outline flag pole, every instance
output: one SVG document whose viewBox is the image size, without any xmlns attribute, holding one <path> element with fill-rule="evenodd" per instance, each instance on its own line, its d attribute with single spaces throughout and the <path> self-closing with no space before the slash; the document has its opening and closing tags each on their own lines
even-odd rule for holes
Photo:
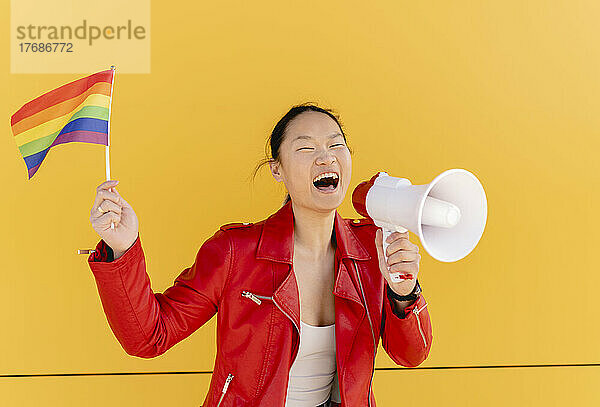
<svg viewBox="0 0 600 407">
<path fill-rule="evenodd" d="M 105 147 L 106 169 L 106 181 L 110 180 L 110 157 L 109 153 L 110 139 L 110 122 L 112 101 L 114 81 L 116 68 L 113 64 L 110 68 L 112 70 L 111 87 L 110 98 L 109 102 L 108 115 L 107 138 L 107 144 Z M 80 254 L 90 254 L 96 251 L 93 249 L 79 249 L 77 253 Z M 111 229 L 114 229 L 114 224 L 111 220 Z"/>
<path fill-rule="evenodd" d="M 110 155 L 109 151 L 110 143 L 110 125 L 111 109 L 113 94 L 113 90 L 115 75 L 116 67 L 112 64 L 110 68 L 112 71 L 111 90 L 110 97 L 108 113 L 108 117 L 107 140 L 107 145 L 105 146 L 106 168 L 106 180 L 109 181 L 110 179 Z M 114 224 L 111 220 L 111 229 L 114 229 Z"/>
</svg>

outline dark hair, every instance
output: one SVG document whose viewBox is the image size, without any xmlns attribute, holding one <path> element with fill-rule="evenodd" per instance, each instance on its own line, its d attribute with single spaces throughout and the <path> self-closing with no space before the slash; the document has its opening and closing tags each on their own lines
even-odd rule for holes
<svg viewBox="0 0 600 407">
<path fill-rule="evenodd" d="M 297 116 L 302 113 L 308 111 L 320 112 L 321 113 L 326 114 L 336 122 L 340 128 L 344 139 L 347 145 L 346 136 L 338 115 L 331 109 L 322 108 L 311 102 L 306 102 L 292 107 L 277 123 L 274 127 L 270 136 L 267 140 L 265 147 L 265 154 L 266 158 L 262 159 L 257 165 L 253 173 L 252 179 L 254 180 L 259 169 L 264 165 L 268 163 L 272 160 L 279 160 L 279 152 L 281 144 L 283 141 L 288 124 Z M 291 199 L 289 194 L 287 194 L 284 200 L 283 205 L 284 205 Z M 352 150 L 347 146 L 351 154 L 352 154 Z M 269 148 L 271 153 L 269 156 Z"/>
</svg>

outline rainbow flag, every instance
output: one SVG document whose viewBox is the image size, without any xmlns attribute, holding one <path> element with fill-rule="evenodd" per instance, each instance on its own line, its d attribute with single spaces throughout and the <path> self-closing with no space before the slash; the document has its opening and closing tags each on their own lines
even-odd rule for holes
<svg viewBox="0 0 600 407">
<path fill-rule="evenodd" d="M 36 173 L 50 148 L 57 145 L 72 142 L 81 142 L 108 145 L 109 117 L 114 76 L 114 70 L 108 69 L 69 83 L 44 94 L 22 106 L 11 118 L 11 125 L 16 143 L 27 166 L 29 179 Z"/>
</svg>

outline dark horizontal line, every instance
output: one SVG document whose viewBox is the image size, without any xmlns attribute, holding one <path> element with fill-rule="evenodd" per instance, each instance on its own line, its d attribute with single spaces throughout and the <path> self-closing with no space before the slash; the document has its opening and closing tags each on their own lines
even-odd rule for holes
<svg viewBox="0 0 600 407">
<path fill-rule="evenodd" d="M 421 367 L 401 367 L 377 368 L 374 370 L 445 370 L 468 369 L 487 369 L 510 368 L 541 368 L 572 367 L 593 367 L 591 366 L 599 367 L 600 363 L 578 363 L 573 364 L 535 364 L 513 365 L 486 365 L 464 366 L 443 366 Z"/>
<path fill-rule="evenodd" d="M 391 367 L 375 368 L 375 371 L 389 371 L 393 370 L 397 371 L 410 370 L 446 370 L 469 369 L 487 369 L 510 368 L 537 368 L 576 367 L 599 367 L 600 363 L 582 363 L 578 364 L 540 364 L 510 365 L 490 365 L 468 366 L 443 366 L 421 367 Z M 115 376 L 138 375 L 171 375 L 194 374 L 212 374 L 214 371 L 190 371 L 186 372 L 168 371 L 166 372 L 124 372 L 102 373 L 65 373 L 43 374 L 26 374 L 0 375 L 0 378 L 38 377 L 59 377 L 82 376 Z"/>
<path fill-rule="evenodd" d="M 43 374 L 26 374 L 4 375 L 0 375 L 0 378 L 32 377 L 58 377 L 81 376 L 117 376 L 140 375 L 171 375 L 194 374 L 212 374 L 212 371 L 192 371 L 186 372 L 169 371 L 165 372 L 120 372 L 98 373 L 65 373 Z"/>
</svg>

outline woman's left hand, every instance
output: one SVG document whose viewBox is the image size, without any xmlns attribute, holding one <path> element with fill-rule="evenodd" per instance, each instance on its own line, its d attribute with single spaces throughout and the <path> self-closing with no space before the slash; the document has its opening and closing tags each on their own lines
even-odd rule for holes
<svg viewBox="0 0 600 407">
<path fill-rule="evenodd" d="M 411 293 L 416 284 L 419 268 L 419 264 L 421 257 L 419 253 L 419 247 L 409 241 L 409 236 L 408 231 L 403 233 L 394 232 L 388 236 L 387 241 L 389 244 L 387 248 L 387 262 L 383 250 L 382 231 L 379 227 L 376 232 L 375 241 L 378 254 L 380 270 L 392 290 L 399 295 L 407 295 Z M 390 273 L 400 272 L 405 275 L 411 275 L 412 279 L 403 280 L 400 282 L 391 282 Z"/>
</svg>

